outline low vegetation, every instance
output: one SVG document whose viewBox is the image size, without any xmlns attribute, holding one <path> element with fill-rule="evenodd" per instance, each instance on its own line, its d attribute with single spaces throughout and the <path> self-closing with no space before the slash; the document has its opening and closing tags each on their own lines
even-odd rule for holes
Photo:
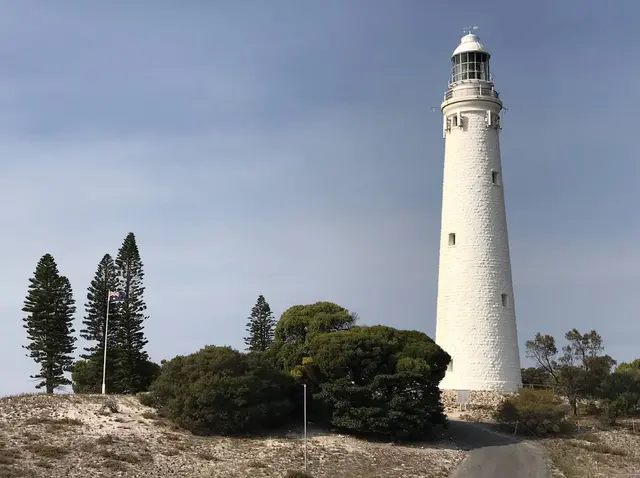
<svg viewBox="0 0 640 478">
<path fill-rule="evenodd" d="M 571 433 L 573 426 L 573 422 L 569 416 L 570 407 L 551 390 L 544 390 L 522 389 L 520 393 L 503 401 L 495 412 L 495 419 L 499 423 L 511 426 L 515 433 L 537 437 L 565 434 Z"/>
<path fill-rule="evenodd" d="M 568 400 L 557 395 L 551 390 L 523 389 L 519 394 L 506 398 L 493 414 L 503 432 L 522 436 L 537 442 L 547 450 L 556 472 L 554 477 L 575 478 L 633 476 L 640 471 L 640 420 L 636 424 L 635 417 L 620 418 L 611 421 L 607 404 L 597 404 L 593 401 L 577 403 L 577 415 L 574 415 Z"/>
</svg>

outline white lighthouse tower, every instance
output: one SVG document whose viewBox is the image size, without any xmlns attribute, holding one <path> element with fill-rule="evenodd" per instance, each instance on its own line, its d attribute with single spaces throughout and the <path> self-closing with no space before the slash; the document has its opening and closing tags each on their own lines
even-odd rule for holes
<svg viewBox="0 0 640 478">
<path fill-rule="evenodd" d="M 451 355 L 452 361 L 440 387 L 451 390 L 489 390 L 501 392 L 515 391 L 521 387 L 521 375 L 503 184 L 499 140 L 503 105 L 495 88 L 489 65 L 490 55 L 479 41 L 478 36 L 469 31 L 452 54 L 452 74 L 441 108 L 443 115 L 443 133 L 445 140 L 445 151 L 437 307 L 436 343 Z"/>
</svg>

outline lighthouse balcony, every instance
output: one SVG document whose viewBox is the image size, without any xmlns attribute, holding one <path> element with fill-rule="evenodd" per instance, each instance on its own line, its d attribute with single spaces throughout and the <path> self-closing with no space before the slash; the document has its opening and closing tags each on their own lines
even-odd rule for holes
<svg viewBox="0 0 640 478">
<path fill-rule="evenodd" d="M 490 98 L 499 100 L 499 93 L 490 83 L 486 85 L 480 85 L 476 83 L 469 84 L 465 84 L 461 82 L 456 82 L 458 83 L 451 84 L 449 89 L 446 92 L 444 96 L 444 101 L 460 99 L 481 98 Z"/>
</svg>

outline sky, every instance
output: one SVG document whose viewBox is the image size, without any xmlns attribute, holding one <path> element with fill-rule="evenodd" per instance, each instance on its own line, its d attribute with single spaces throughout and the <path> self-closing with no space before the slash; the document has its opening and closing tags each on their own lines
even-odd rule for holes
<svg viewBox="0 0 640 478">
<path fill-rule="evenodd" d="M 26 356 L 22 308 L 29 280 L 41 255 L 51 253 L 72 284 L 78 308 L 76 330 L 80 330 L 88 286 L 104 253 L 115 255 L 128 231 L 135 232 L 145 269 L 148 351 L 154 361 L 194 352 L 208 344 L 242 348 L 247 317 L 259 294 L 264 295 L 277 317 L 290 306 L 330 300 L 358 313 L 363 324 L 415 329 L 434 336 L 443 158 L 442 121 L 439 108 L 449 75 L 449 59 L 466 26 L 477 25 L 481 41 L 492 54 L 492 70 L 505 107 L 501 145 L 520 347 L 524 365 L 524 343 L 539 331 L 561 338 L 570 328 L 601 333 L 607 352 L 622 362 L 640 357 L 640 258 L 639 179 L 637 111 L 640 106 L 637 17 L 640 5 L 624 0 L 615 3 L 541 0 L 536 2 L 387 0 L 220 0 L 83 2 L 79 0 L 0 0 L 0 36 L 0 284 L 0 395 L 34 391 L 36 364 Z"/>
</svg>

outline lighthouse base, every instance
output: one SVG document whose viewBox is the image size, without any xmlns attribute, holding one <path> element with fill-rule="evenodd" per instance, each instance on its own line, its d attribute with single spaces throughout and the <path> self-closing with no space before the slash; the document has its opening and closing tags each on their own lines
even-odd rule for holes
<svg viewBox="0 0 640 478">
<path fill-rule="evenodd" d="M 491 381 L 470 379 L 463 377 L 457 377 L 452 374 L 447 374 L 441 382 L 439 386 L 441 390 L 465 391 L 491 391 L 505 393 L 511 393 L 516 392 L 522 388 L 522 384 L 520 380 Z"/>
</svg>

